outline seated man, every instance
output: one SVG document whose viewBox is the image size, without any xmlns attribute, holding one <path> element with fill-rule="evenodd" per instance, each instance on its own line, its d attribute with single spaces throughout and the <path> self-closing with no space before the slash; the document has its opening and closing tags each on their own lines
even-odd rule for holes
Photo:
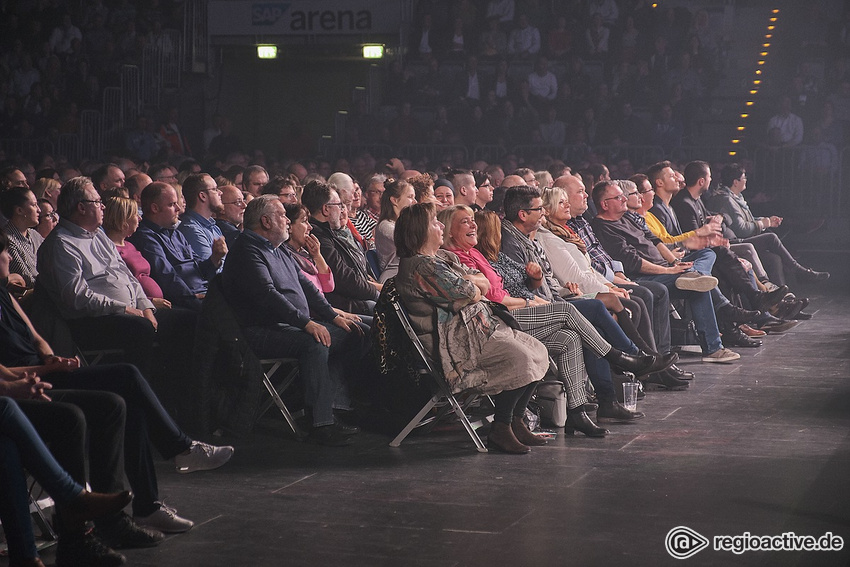
<svg viewBox="0 0 850 567">
<path fill-rule="evenodd" d="M 311 438 L 318 443 L 331 446 L 347 445 L 360 429 L 336 422 L 333 409 L 350 410 L 342 368 L 343 362 L 349 368 L 365 355 L 368 347 L 366 327 L 337 314 L 314 285 L 302 274 L 288 247 L 279 246 L 289 238 L 289 223 L 283 204 L 276 195 L 263 195 L 250 202 L 244 214 L 245 230 L 236 241 L 223 270 L 222 280 L 225 296 L 232 307 L 252 349 L 260 357 L 293 357 L 299 360 L 300 377 L 304 383 L 306 403 L 311 410 L 313 427 Z"/>
<path fill-rule="evenodd" d="M 535 236 L 543 221 L 544 213 L 540 192 L 536 187 L 516 186 L 506 190 L 504 202 L 505 217 L 501 225 L 501 252 L 520 266 L 524 266 L 527 275 L 526 282 L 529 291 L 551 303 L 565 302 L 560 293 L 561 285 L 554 277 L 549 261 L 542 246 L 535 240 Z M 621 351 L 634 354 L 645 362 L 642 371 L 619 364 L 620 368 L 631 370 L 637 375 L 654 374 L 668 368 L 679 357 L 670 354 L 646 355 L 626 336 L 599 300 L 579 299 L 569 302 L 570 308 L 581 314 L 580 320 L 591 323 L 612 346 Z M 583 341 L 584 360 L 588 375 L 595 388 L 600 403 L 597 417 L 627 420 L 642 417 L 627 410 L 617 402 L 611 376 L 609 361 L 599 357 L 601 353 L 589 348 L 593 341 Z M 688 387 L 687 382 L 676 381 L 675 387 L 680 389 Z"/>
<path fill-rule="evenodd" d="M 702 179 L 699 186 L 681 187 L 679 175 L 672 168 L 669 162 L 664 161 L 651 166 L 646 173 L 656 193 L 654 205 L 651 210 L 671 234 L 679 234 L 702 227 L 708 223 L 710 215 L 706 214 L 698 195 L 709 185 L 705 181 L 711 182 L 709 170 Z M 750 278 L 736 254 L 725 245 L 710 246 L 716 257 L 713 274 L 723 279 L 726 286 L 747 300 L 751 309 L 758 311 L 766 311 L 781 302 L 788 290 L 779 289 L 768 292 L 762 292 Z M 749 322 L 748 320 L 738 320 L 739 324 Z"/>
<path fill-rule="evenodd" d="M 161 287 L 164 297 L 176 307 L 181 307 L 200 311 L 200 301 L 206 293 L 208 281 L 216 272 L 221 265 L 227 246 L 213 248 L 211 258 L 202 259 L 197 256 L 183 234 L 177 230 L 178 216 L 181 211 L 176 191 L 171 185 L 161 182 L 153 182 L 143 190 L 141 198 L 144 216 L 137 231 L 128 239 L 151 264 L 151 276 Z"/>
<path fill-rule="evenodd" d="M 713 191 L 709 191 L 703 198 L 710 209 L 722 215 L 726 226 L 742 241 L 753 245 L 757 251 L 771 280 L 780 285 L 785 284 L 785 273 L 793 273 L 803 279 L 818 281 L 826 280 L 829 276 L 829 272 L 819 272 L 799 264 L 786 248 L 776 234 L 767 230 L 779 226 L 783 219 L 777 216 L 755 218 L 742 194 L 747 187 L 746 171 L 738 164 L 729 164 L 721 170 L 721 184 Z"/>
<path fill-rule="evenodd" d="M 144 368 L 152 345 L 157 324 L 153 305 L 146 296 L 140 284 L 120 257 L 114 244 L 100 228 L 103 220 L 103 204 L 89 178 L 77 177 L 70 180 L 62 187 L 58 200 L 59 223 L 39 249 L 38 260 L 39 283 L 67 321 L 75 342 L 84 350 L 108 348 L 124 350 L 127 360 Z"/>
<path fill-rule="evenodd" d="M 124 430 L 124 471 L 136 496 L 133 507 L 135 520 L 123 513 L 102 521 L 98 526 L 101 536 L 113 547 L 144 547 L 156 544 L 163 537 L 158 532 L 139 528 L 136 523 L 167 532 L 182 532 L 192 528 L 192 522 L 180 517 L 160 501 L 151 451 L 151 444 L 165 458 L 174 458 L 177 470 L 184 473 L 217 468 L 229 460 L 233 452 L 233 447 L 215 447 L 192 440 L 182 432 L 165 410 L 136 367 L 128 364 L 104 365 L 79 368 L 79 360 L 56 357 L 52 348 L 36 331 L 18 304 L 4 289 L 0 290 L 0 378 L 15 381 L 36 374 L 61 389 L 111 392 L 124 399 L 114 407 L 126 406 L 126 426 Z M 120 443 L 104 438 L 91 443 L 93 451 L 103 456 L 99 463 L 120 458 Z M 81 396 L 75 396 L 73 403 L 81 405 L 88 422 L 103 423 L 109 413 L 103 405 L 91 407 Z M 100 481 L 92 477 L 92 485 L 98 490 L 114 490 L 123 474 L 120 470 L 98 471 Z M 0 278 L 9 271 L 5 237 L 0 234 Z M 49 417 L 39 417 L 45 408 L 41 405 L 26 409 L 28 417 L 36 424 L 42 419 L 49 425 Z M 86 187 L 94 190 L 90 183 Z"/>
<path fill-rule="evenodd" d="M 689 300 L 703 351 L 703 362 L 729 362 L 739 359 L 740 355 L 722 346 L 710 292 L 716 285 L 717 279 L 691 271 L 693 262 L 678 262 L 671 265 L 662 255 L 658 247 L 664 245 L 656 237 L 650 240 L 645 232 L 623 218 L 628 209 L 626 205 L 627 198 L 617 184 L 602 181 L 594 187 L 593 196 L 598 213 L 591 223 L 595 233 L 603 247 L 615 259 L 623 263 L 626 274 L 638 281 L 658 281 L 667 287 L 671 297 L 681 297 Z"/>
<path fill-rule="evenodd" d="M 312 234 L 318 238 L 321 246 L 321 252 L 333 274 L 336 285 L 334 292 L 327 294 L 327 300 L 336 308 L 361 315 L 371 315 L 382 286 L 369 275 L 365 254 L 360 248 L 337 235 L 335 231 L 343 227 L 346 221 L 339 194 L 327 184 L 316 181 L 312 181 L 305 186 L 302 196 L 302 203 L 309 211 L 311 216 Z"/>
<path fill-rule="evenodd" d="M 222 212 L 216 214 L 216 225 L 224 236 L 228 247 L 231 247 L 241 232 L 244 212 L 246 205 L 242 192 L 236 187 L 232 185 L 225 185 L 218 187 L 221 191 Z"/>
<path fill-rule="evenodd" d="M 212 257 L 223 258 L 227 252 L 227 245 L 222 232 L 215 222 L 214 215 L 224 213 L 224 207 L 222 203 L 222 191 L 208 174 L 190 174 L 183 182 L 183 195 L 186 201 L 187 209 L 178 228 L 193 249 L 196 257 L 203 261 Z M 219 271 L 221 265 L 219 261 Z"/>
</svg>

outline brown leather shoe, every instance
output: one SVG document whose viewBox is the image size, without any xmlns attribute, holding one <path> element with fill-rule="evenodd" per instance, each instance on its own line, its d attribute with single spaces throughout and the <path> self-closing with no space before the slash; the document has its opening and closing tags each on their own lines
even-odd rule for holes
<svg viewBox="0 0 850 567">
<path fill-rule="evenodd" d="M 499 422 L 493 422 L 488 436 L 487 447 L 509 454 L 525 454 L 531 451 L 530 447 L 519 442 L 513 432 L 511 425 L 506 424 Z"/>
<path fill-rule="evenodd" d="M 755 329 L 745 324 L 739 326 L 740 330 L 749 337 L 756 338 L 766 336 L 767 332 L 757 329 Z"/>
<path fill-rule="evenodd" d="M 97 519 L 117 513 L 127 506 L 133 500 L 133 494 L 129 491 L 108 494 L 86 491 L 79 495 L 66 505 L 61 508 L 61 515 L 66 525 L 71 526 L 79 525 L 89 520 Z"/>
<path fill-rule="evenodd" d="M 546 445 L 547 441 L 531 432 L 526 425 L 522 417 L 514 416 L 512 421 L 511 428 L 518 441 L 524 445 L 529 446 L 539 446 Z"/>
</svg>

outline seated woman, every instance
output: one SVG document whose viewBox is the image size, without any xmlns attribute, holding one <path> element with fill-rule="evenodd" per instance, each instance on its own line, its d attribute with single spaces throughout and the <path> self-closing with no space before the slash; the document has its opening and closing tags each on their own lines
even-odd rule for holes
<svg viewBox="0 0 850 567">
<path fill-rule="evenodd" d="M 17 187 L 8 189 L 0 194 L 0 211 L 9 221 L 1 230 L 9 239 L 8 251 L 11 257 L 10 272 L 19 275 L 23 278 L 25 287 L 21 289 L 14 288 L 10 289 L 17 297 L 21 297 L 26 291 L 32 289 L 38 272 L 36 267 L 37 259 L 37 252 L 44 239 L 34 228 L 39 225 L 39 217 L 40 209 L 34 194 L 30 189 Z"/>
<path fill-rule="evenodd" d="M 445 233 L 443 247 L 456 254 L 462 263 L 471 268 L 480 271 L 488 280 L 491 286 L 485 298 L 502 304 L 509 309 L 523 330 L 545 344 L 556 361 L 560 378 L 565 384 L 568 414 L 565 432 L 571 434 L 577 430 L 588 436 L 601 437 L 607 433 L 606 429 L 598 427 L 585 413 L 584 406 L 587 401 L 585 387 L 586 373 L 582 348 L 586 345 L 595 355 L 617 363 L 626 360 L 637 363 L 636 359 L 612 347 L 574 306 L 566 302 L 552 303 L 531 293 L 524 285 L 524 269 L 506 271 L 503 278 L 475 246 L 479 245 L 478 225 L 470 208 L 457 204 L 441 212 L 439 218 L 448 228 Z M 493 238 L 500 238 L 499 220 L 495 212 L 477 212 L 477 217 L 482 219 L 485 233 L 482 238 L 488 240 L 484 247 L 489 249 Z M 508 292 L 505 284 L 511 282 Z"/>
<path fill-rule="evenodd" d="M 284 243 L 307 279 L 311 281 L 322 294 L 331 293 L 335 288 L 333 274 L 321 253 L 320 244 L 317 238 L 311 234 L 312 226 L 309 221 L 309 210 L 298 202 L 290 204 L 285 204 L 286 215 L 290 222 L 289 239 Z M 371 317 L 353 314 L 334 308 L 337 314 L 349 320 L 364 322 L 369 326 L 371 323 Z"/>
<path fill-rule="evenodd" d="M 606 308 L 614 314 L 615 319 L 629 338 L 645 352 L 658 352 L 652 332 L 652 323 L 645 304 L 638 298 L 630 298 L 627 291 L 610 283 L 598 272 L 592 268 L 589 257 L 576 246 L 580 238 L 565 225 L 571 218 L 569 199 L 565 191 L 558 187 L 551 187 L 544 190 L 542 194 L 543 206 L 546 212 L 546 219 L 542 227 L 537 231 L 536 240 L 541 243 L 551 264 L 554 276 L 562 286 L 568 287 L 578 295 L 586 294 L 602 301 Z"/>
<path fill-rule="evenodd" d="M 57 555 L 65 560 L 72 559 L 85 562 L 108 559 L 103 556 L 73 554 L 71 558 L 68 551 L 74 548 L 74 539 L 84 540 L 86 527 L 84 522 L 117 513 L 133 499 L 131 493 L 125 491 L 109 494 L 89 492 L 79 484 L 60 466 L 25 415 L 10 396 L 26 398 L 46 398 L 44 391 L 46 384 L 28 374 L 23 380 L 12 382 L 0 381 L 0 455 L 0 517 L 6 537 L 10 565 L 18 566 L 43 567 L 36 548 L 30 513 L 29 493 L 23 468 L 51 495 L 57 506 L 57 518 L 61 518 L 61 526 L 57 526 L 60 539 Z M 111 551 L 116 558 L 121 556 Z"/>
<path fill-rule="evenodd" d="M 398 259 L 393 239 L 397 219 L 402 209 L 416 203 L 414 187 L 404 180 L 389 180 L 384 184 L 385 190 L 381 197 L 381 212 L 378 224 L 374 231 L 375 248 L 378 254 L 381 269 L 380 282 L 384 282 L 391 277 L 395 276 L 398 270 Z"/>
<path fill-rule="evenodd" d="M 102 226 L 106 234 L 115 244 L 121 258 L 142 286 L 145 293 L 157 309 L 171 309 L 171 303 L 163 297 L 163 293 L 160 287 L 150 274 L 151 268 L 149 263 L 127 238 L 136 232 L 140 220 L 137 203 L 133 199 L 122 197 L 113 197 L 106 200 L 103 222 Z"/>
<path fill-rule="evenodd" d="M 485 394 L 494 394 L 495 419 L 488 437 L 487 446 L 511 454 L 528 453 L 532 446 L 546 443 L 527 429 L 522 418 L 528 402 L 548 368 L 548 354 L 544 345 L 529 335 L 516 331 L 494 316 L 489 306 L 480 300 L 489 290 L 489 283 L 484 276 L 463 266 L 454 254 L 440 249 L 443 239 L 443 225 L 436 219 L 436 206 L 430 202 L 407 207 L 400 213 L 395 234 L 395 245 L 400 259 L 396 285 L 400 297 L 409 312 L 412 323 L 425 348 L 434 359 L 439 361 L 453 392 L 472 390 Z"/>
</svg>

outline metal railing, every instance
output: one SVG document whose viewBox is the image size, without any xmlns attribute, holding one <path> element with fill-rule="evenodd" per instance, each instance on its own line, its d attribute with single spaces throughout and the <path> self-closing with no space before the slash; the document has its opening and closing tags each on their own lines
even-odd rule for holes
<svg viewBox="0 0 850 567">
<path fill-rule="evenodd" d="M 789 148 L 756 147 L 753 152 L 752 168 L 747 170 L 748 186 L 756 187 L 780 201 L 788 203 L 792 202 L 796 210 L 835 214 L 841 211 L 845 200 L 843 197 L 844 187 L 850 180 L 850 147 L 846 147 L 840 152 L 829 143 L 818 146 L 803 145 Z"/>
</svg>

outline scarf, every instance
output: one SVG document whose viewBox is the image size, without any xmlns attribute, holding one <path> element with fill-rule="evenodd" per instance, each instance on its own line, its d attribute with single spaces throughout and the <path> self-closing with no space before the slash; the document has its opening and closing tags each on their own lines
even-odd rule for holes
<svg viewBox="0 0 850 567">
<path fill-rule="evenodd" d="M 548 220 L 548 217 L 544 223 L 544 227 L 563 240 L 576 246 L 583 254 L 587 253 L 586 245 L 580 236 L 573 230 L 569 227 L 565 225 L 556 224 Z"/>
</svg>

